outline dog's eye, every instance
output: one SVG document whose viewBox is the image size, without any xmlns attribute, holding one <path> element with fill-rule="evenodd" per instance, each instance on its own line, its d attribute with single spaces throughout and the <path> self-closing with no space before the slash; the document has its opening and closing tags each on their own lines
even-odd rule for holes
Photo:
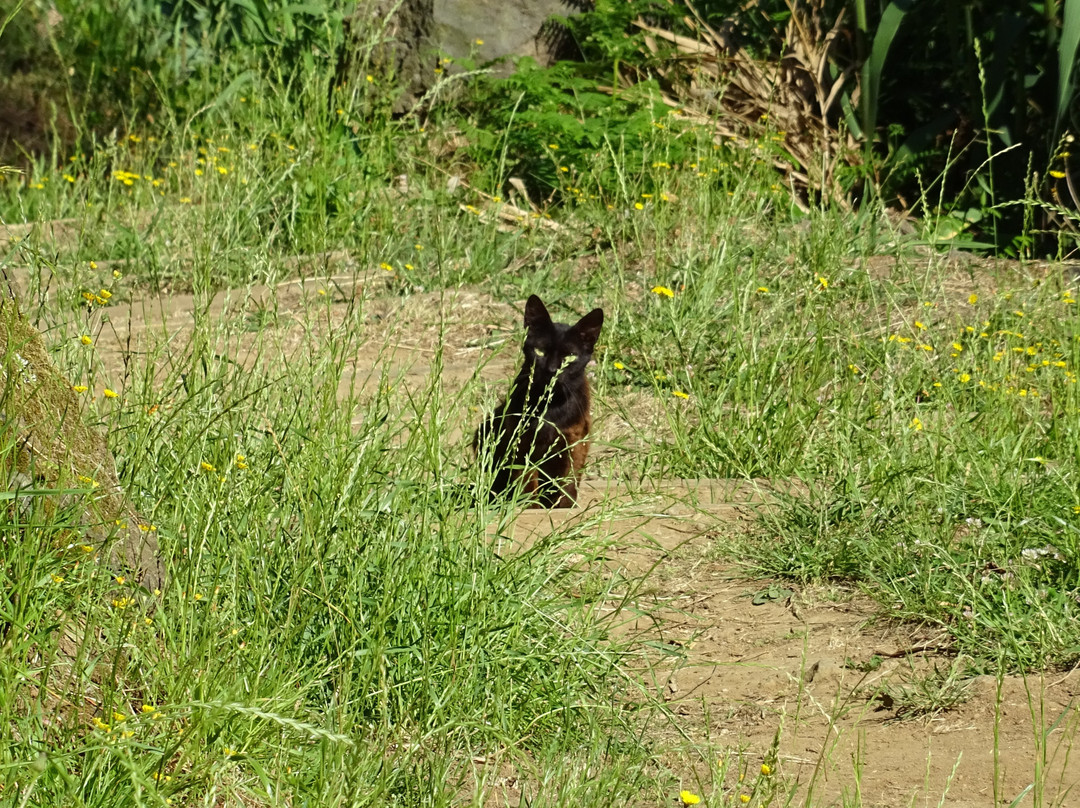
<svg viewBox="0 0 1080 808">
<path fill-rule="evenodd" d="M 542 350 L 538 348 L 534 348 L 534 352 L 537 357 L 542 358 L 545 356 L 545 352 Z"/>
</svg>

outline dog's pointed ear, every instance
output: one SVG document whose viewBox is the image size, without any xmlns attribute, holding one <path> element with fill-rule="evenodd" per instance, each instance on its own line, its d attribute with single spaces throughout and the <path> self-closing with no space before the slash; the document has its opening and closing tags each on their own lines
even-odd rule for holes
<svg viewBox="0 0 1080 808">
<path fill-rule="evenodd" d="M 550 328 L 552 324 L 551 318 L 543 302 L 536 294 L 529 296 L 525 306 L 524 317 L 524 324 L 527 329 L 532 329 L 533 327 Z"/>
<path fill-rule="evenodd" d="M 598 338 L 603 324 L 604 315 L 602 309 L 598 308 L 591 311 L 583 317 L 574 325 L 573 329 L 580 337 L 583 343 L 585 343 L 590 351 L 593 349 Z"/>
</svg>

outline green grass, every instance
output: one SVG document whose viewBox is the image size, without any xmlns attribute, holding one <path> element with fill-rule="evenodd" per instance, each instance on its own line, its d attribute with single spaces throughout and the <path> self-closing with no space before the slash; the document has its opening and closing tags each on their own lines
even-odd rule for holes
<svg viewBox="0 0 1080 808">
<path fill-rule="evenodd" d="M 493 798 L 500 765 L 512 765 L 534 805 L 606 804 L 670 787 L 621 696 L 636 687 L 627 658 L 640 650 L 612 633 L 626 589 L 580 562 L 602 556 L 580 531 L 560 531 L 524 552 L 500 542 L 512 513 L 468 498 L 476 477 L 466 446 L 486 391 L 475 377 L 458 390 L 444 385 L 438 345 L 425 384 L 406 389 L 395 376 L 352 379 L 351 358 L 387 350 L 366 307 L 372 297 L 473 287 L 507 303 L 537 292 L 564 314 L 603 305 L 607 318 L 595 369 L 598 410 L 621 411 L 631 424 L 617 457 L 592 472 L 636 482 L 685 477 L 767 478 L 782 491 L 735 550 L 757 573 L 803 583 L 827 580 L 869 592 L 890 616 L 936 625 L 976 673 L 1054 668 L 1080 660 L 1080 439 L 1076 379 L 1080 335 L 1070 279 L 1053 267 L 963 268 L 895 233 L 873 212 L 799 211 L 757 152 L 714 148 L 708 132 L 671 121 L 633 155 L 612 143 L 569 171 L 550 214 L 560 231 L 525 226 L 506 232 L 478 211 L 490 207 L 475 190 L 449 190 L 437 149 L 449 124 L 366 120 L 355 110 L 326 110 L 327 82 L 316 78 L 289 93 L 257 78 L 201 116 L 136 126 L 81 152 L 41 157 L 30 176 L 0 175 L 0 222 L 71 220 L 54 241 L 44 230 L 1 246 L 0 263 L 28 282 L 25 305 L 74 385 L 85 385 L 86 417 L 105 426 L 132 502 L 159 537 L 174 584 L 161 593 L 136 593 L 69 540 L 75 517 L 40 509 L 4 517 L 0 671 L 0 724 L 12 740 L 0 748 L 0 785 L 26 805 L 365 804 L 479 804 Z M 377 277 L 340 323 L 321 319 L 317 294 L 305 313 L 306 349 L 283 347 L 273 297 L 253 313 L 210 309 L 213 293 L 296 278 L 295 255 L 314 256 L 308 273 Z M 160 292 L 192 292 L 194 320 L 183 338 L 154 338 L 118 372 L 97 354 L 112 310 Z M 781 793 L 761 780 L 756 805 Z M 690 158 L 670 164 L 672 137 Z"/>
</svg>

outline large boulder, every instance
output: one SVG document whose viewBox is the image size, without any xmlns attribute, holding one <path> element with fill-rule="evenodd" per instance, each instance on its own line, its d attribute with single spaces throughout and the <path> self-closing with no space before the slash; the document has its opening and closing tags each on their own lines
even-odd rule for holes
<svg viewBox="0 0 1080 808">
<path fill-rule="evenodd" d="M 433 27 L 430 37 L 431 47 L 456 59 L 472 54 L 481 62 L 505 56 L 528 56 L 545 66 L 574 55 L 575 48 L 564 27 L 552 21 L 552 17 L 567 17 L 592 6 L 584 0 L 433 0 Z"/>
<path fill-rule="evenodd" d="M 439 79 L 439 61 L 443 56 L 455 59 L 471 56 L 478 62 L 487 62 L 502 57 L 529 56 L 545 67 L 561 59 L 574 58 L 578 50 L 564 26 L 553 21 L 552 17 L 565 17 L 592 8 L 592 0 L 376 0 L 358 3 L 356 9 L 346 20 L 346 49 L 339 68 L 339 84 L 361 86 L 369 71 L 391 77 L 402 91 L 394 110 L 401 112 L 412 108 Z"/>
</svg>

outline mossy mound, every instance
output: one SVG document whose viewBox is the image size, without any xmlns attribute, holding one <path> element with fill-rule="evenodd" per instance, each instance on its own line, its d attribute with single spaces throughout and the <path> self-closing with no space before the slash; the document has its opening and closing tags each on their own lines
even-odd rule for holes
<svg viewBox="0 0 1080 808">
<path fill-rule="evenodd" d="M 3 295 L 0 305 L 0 468 L 6 482 L 10 507 L 22 509 L 40 503 L 52 515 L 61 509 L 77 516 L 72 522 L 80 543 L 99 547 L 110 563 L 122 569 L 149 589 L 162 587 L 165 577 L 154 533 L 139 529 L 140 521 L 126 502 L 104 434 L 84 424 L 72 385 L 51 362 L 40 333 L 23 318 L 13 298 Z"/>
</svg>

